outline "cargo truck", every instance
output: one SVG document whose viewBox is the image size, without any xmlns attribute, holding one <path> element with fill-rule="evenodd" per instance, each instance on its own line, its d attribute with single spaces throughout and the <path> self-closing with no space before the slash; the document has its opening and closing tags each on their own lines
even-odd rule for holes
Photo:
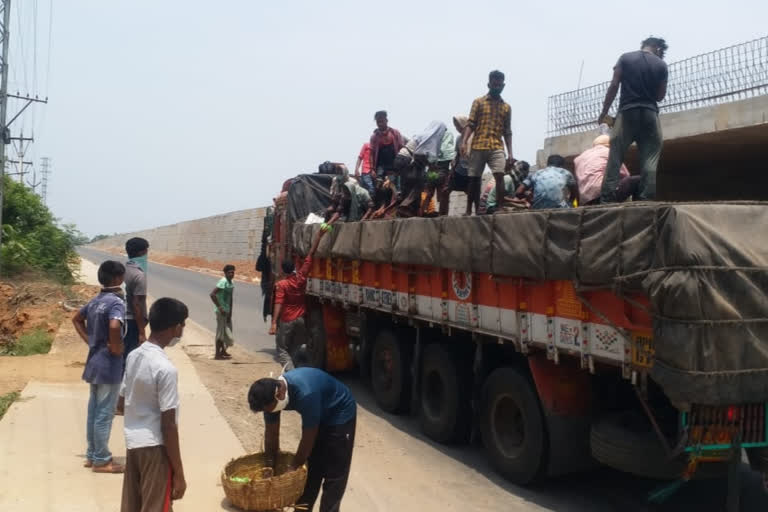
<svg viewBox="0 0 768 512">
<path fill-rule="evenodd" d="M 597 462 L 643 477 L 667 479 L 724 475 L 726 463 L 745 447 L 755 468 L 768 472 L 768 253 L 765 173 L 749 172 L 757 163 L 730 169 L 726 162 L 739 161 L 739 150 L 766 163 L 768 105 L 765 82 L 745 96 L 741 84 L 733 92 L 693 98 L 694 110 L 677 105 L 661 116 L 670 153 L 663 154 L 658 182 L 660 201 L 467 217 L 401 219 L 340 224 L 323 240 L 312 265 L 307 290 L 309 341 L 293 355 L 304 363 L 337 372 L 358 368 L 384 412 L 417 414 L 425 435 L 439 443 L 461 443 L 479 436 L 493 466 L 515 484 L 592 467 Z M 303 222 L 309 212 L 319 213 L 327 202 L 332 176 L 314 174 L 288 180 L 276 202 L 270 257 L 275 261 L 303 258 L 320 226 Z M 590 88 L 550 99 L 551 132 L 539 159 L 557 151 L 570 159 L 591 140 L 601 97 Z M 694 64 L 689 61 L 671 65 L 668 101 L 684 96 L 682 72 Z M 714 126 L 695 134 L 680 127 L 686 113 L 699 120 L 714 116 Z M 710 159 L 691 156 L 695 169 L 686 163 L 684 147 L 701 149 Z M 766 39 L 744 43 L 754 46 L 768 58 Z M 594 116 L 584 114 L 580 103 L 594 104 Z M 760 144 L 732 145 L 747 136 Z M 696 186 L 696 168 L 704 175 L 700 191 Z M 719 50 L 740 55 L 743 47 Z"/>
</svg>

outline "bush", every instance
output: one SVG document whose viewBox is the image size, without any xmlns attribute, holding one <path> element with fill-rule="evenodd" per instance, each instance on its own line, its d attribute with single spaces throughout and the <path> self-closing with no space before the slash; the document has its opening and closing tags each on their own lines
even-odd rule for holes
<svg viewBox="0 0 768 512">
<path fill-rule="evenodd" d="M 19 396 L 19 392 L 12 392 L 0 396 L 0 420 L 2 418 L 10 406 Z"/>
<path fill-rule="evenodd" d="M 42 329 L 36 329 L 20 336 L 17 340 L 10 344 L 4 346 L 0 348 L 0 355 L 19 356 L 26 356 L 38 354 L 45 354 L 49 352 L 53 341 L 53 336 L 49 333 Z"/>
<path fill-rule="evenodd" d="M 4 200 L 2 216 L 2 230 L 3 238 L 0 250 L 0 263 L 5 274 L 13 274 L 28 270 L 41 270 L 62 283 L 68 283 L 73 281 L 72 265 L 77 261 L 77 255 L 74 248 L 77 241 L 82 240 L 82 236 L 72 224 L 59 227 L 54 217 L 38 196 L 25 186 L 6 177 L 4 179 Z"/>
</svg>

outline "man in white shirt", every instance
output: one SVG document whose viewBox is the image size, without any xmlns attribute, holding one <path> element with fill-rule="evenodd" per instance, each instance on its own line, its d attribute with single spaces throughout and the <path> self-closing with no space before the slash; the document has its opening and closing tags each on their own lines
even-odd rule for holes
<svg viewBox="0 0 768 512">
<path fill-rule="evenodd" d="M 149 323 L 151 331 L 149 338 L 129 355 L 118 404 L 118 411 L 124 413 L 124 427 L 127 452 L 123 486 L 121 512 L 171 511 L 171 501 L 182 498 L 187 488 L 180 453 L 178 426 L 179 397 L 177 387 L 177 371 L 164 351 L 165 347 L 175 345 L 182 336 L 188 312 L 186 305 L 173 298 L 160 298 L 152 306 L 149 313 Z"/>
</svg>

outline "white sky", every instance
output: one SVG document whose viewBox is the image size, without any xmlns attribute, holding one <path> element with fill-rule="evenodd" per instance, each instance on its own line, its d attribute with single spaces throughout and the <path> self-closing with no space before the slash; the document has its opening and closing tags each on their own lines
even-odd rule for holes
<svg viewBox="0 0 768 512">
<path fill-rule="evenodd" d="M 766 35 L 767 1 L 586 2 L 562 1 L 520 2 L 475 0 L 471 2 L 392 0 L 388 2 L 339 1 L 309 2 L 134 0 L 130 2 L 73 0 L 54 2 L 50 77 L 46 73 L 49 4 L 47 0 L 14 0 L 16 35 L 26 35 L 25 47 L 12 52 L 12 87 L 34 86 L 31 76 L 24 77 L 22 62 L 29 66 L 33 4 L 38 4 L 37 92 L 51 97 L 48 106 L 38 106 L 12 127 L 15 135 L 22 126 L 37 136 L 30 158 L 52 157 L 53 173 L 49 188 L 49 206 L 64 222 L 73 222 L 88 235 L 136 230 L 235 210 L 268 205 L 284 180 L 302 172 L 313 172 L 323 160 L 345 161 L 352 169 L 361 145 L 374 129 L 373 112 L 388 109 L 391 125 L 410 137 L 436 118 L 449 124 L 453 114 L 468 113 L 472 100 L 486 92 L 487 73 L 496 67 L 508 75 L 503 98 L 512 105 L 515 157 L 533 162 L 546 134 L 547 96 L 577 88 L 580 64 L 584 62 L 582 86 L 610 79 L 613 63 L 622 52 L 636 49 L 647 35 L 664 36 L 670 46 L 666 60 L 670 62 Z"/>
</svg>

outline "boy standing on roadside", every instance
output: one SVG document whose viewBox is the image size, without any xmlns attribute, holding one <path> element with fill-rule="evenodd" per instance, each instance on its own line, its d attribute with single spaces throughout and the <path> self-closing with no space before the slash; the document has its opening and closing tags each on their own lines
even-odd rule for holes
<svg viewBox="0 0 768 512">
<path fill-rule="evenodd" d="M 85 466 L 98 473 L 122 473 L 124 467 L 114 462 L 108 444 L 123 371 L 123 345 L 122 336 L 125 319 L 125 304 L 121 289 L 126 268 L 121 263 L 114 261 L 104 261 L 98 269 L 98 279 L 102 287 L 101 292 L 74 315 L 72 321 L 78 334 L 90 347 L 82 378 L 91 385 L 87 416 L 87 446 Z"/>
<path fill-rule="evenodd" d="M 235 266 L 228 264 L 223 268 L 224 276 L 217 284 L 215 288 L 211 291 L 210 296 L 216 307 L 215 311 L 217 324 L 215 344 L 216 348 L 215 359 L 228 359 L 232 357 L 226 350 L 227 347 L 231 347 L 234 343 L 232 327 L 233 291 L 234 289 L 233 280 L 235 273 Z"/>
<path fill-rule="evenodd" d="M 178 379 L 177 370 L 164 351 L 165 347 L 174 346 L 182 337 L 189 310 L 184 303 L 172 298 L 161 298 L 154 302 L 149 313 L 150 337 L 129 355 L 117 410 L 125 414 L 124 425 L 127 454 L 123 484 L 121 512 L 171 511 L 171 501 L 181 499 L 186 491 L 186 484 L 180 452 L 178 421 L 179 398 L 177 385 Z"/>
</svg>

